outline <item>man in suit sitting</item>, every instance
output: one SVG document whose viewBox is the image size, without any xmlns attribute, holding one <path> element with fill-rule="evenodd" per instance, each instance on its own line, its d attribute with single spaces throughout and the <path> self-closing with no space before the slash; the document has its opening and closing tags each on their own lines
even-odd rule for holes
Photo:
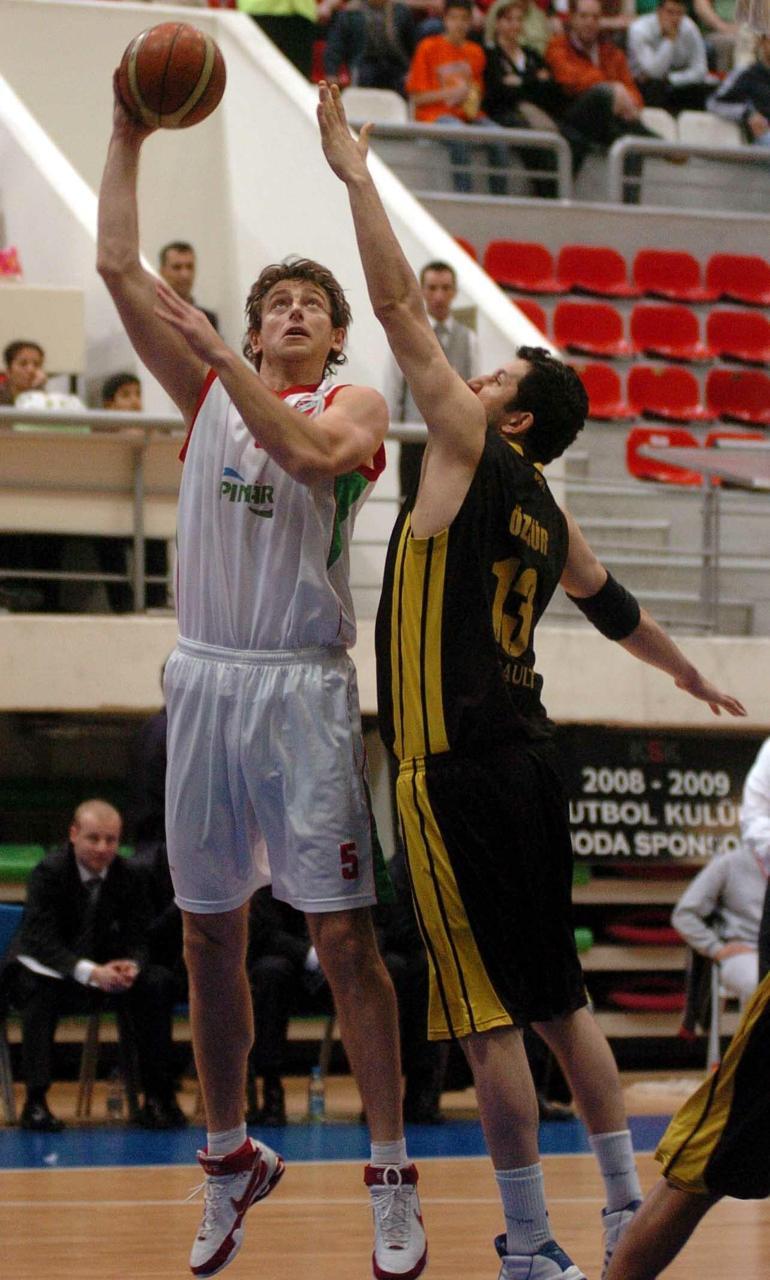
<svg viewBox="0 0 770 1280">
<path fill-rule="evenodd" d="M 48 854 L 33 871 L 27 885 L 27 900 L 18 943 L 17 1000 L 22 1009 L 23 1061 L 27 1095 L 21 1118 L 21 1127 L 38 1131 L 58 1132 L 64 1125 L 48 1108 L 46 1096 L 51 1080 L 52 1043 L 61 1013 L 88 1013 L 100 1005 L 115 1010 L 132 1024 L 145 1103 L 135 1119 L 146 1128 L 182 1127 L 186 1122 L 174 1099 L 172 1065 L 172 1016 L 175 985 L 171 974 L 160 966 L 148 964 L 146 935 L 150 912 L 140 875 L 117 854 L 122 826 L 121 814 L 101 799 L 83 801 L 72 818 L 67 847 Z"/>
</svg>

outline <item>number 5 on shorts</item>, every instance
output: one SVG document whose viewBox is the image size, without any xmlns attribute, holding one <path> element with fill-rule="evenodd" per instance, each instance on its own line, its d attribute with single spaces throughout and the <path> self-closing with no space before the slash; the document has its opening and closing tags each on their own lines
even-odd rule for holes
<svg viewBox="0 0 770 1280">
<path fill-rule="evenodd" d="M 343 843 L 339 846 L 340 852 L 341 872 L 343 879 L 350 880 L 354 880 L 358 878 L 359 870 L 359 862 L 356 844 L 352 841 Z"/>
</svg>

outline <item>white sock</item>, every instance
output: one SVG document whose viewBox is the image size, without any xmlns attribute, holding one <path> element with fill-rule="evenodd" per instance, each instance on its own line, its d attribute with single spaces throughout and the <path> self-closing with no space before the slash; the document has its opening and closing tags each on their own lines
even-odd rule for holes
<svg viewBox="0 0 770 1280">
<path fill-rule="evenodd" d="M 636 1168 L 630 1130 L 626 1129 L 621 1131 L 589 1135 L 589 1142 L 598 1162 L 604 1183 L 607 1202 L 606 1208 L 610 1212 L 622 1209 L 632 1201 L 643 1198 Z"/>
<path fill-rule="evenodd" d="M 405 1167 L 408 1163 L 407 1152 L 405 1138 L 402 1138 L 388 1142 L 371 1142 L 370 1166 L 382 1168 L 392 1166 L 399 1168 Z"/>
<path fill-rule="evenodd" d="M 227 1156 L 240 1149 L 246 1141 L 247 1135 L 245 1120 L 241 1125 L 227 1131 L 207 1132 L 207 1155 L 215 1157 Z"/>
<path fill-rule="evenodd" d="M 545 1201 L 542 1167 L 539 1163 L 514 1170 L 494 1170 L 503 1205 L 506 1225 L 508 1254 L 535 1255 L 540 1247 L 552 1238 Z"/>
</svg>

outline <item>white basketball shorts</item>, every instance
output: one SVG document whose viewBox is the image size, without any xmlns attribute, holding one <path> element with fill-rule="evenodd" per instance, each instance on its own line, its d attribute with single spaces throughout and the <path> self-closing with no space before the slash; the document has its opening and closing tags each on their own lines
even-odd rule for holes
<svg viewBox="0 0 770 1280">
<path fill-rule="evenodd" d="M 375 857 L 381 862 L 369 801 L 355 670 L 346 650 L 329 648 L 286 652 L 242 652 L 180 639 L 165 668 L 164 687 L 168 713 L 168 760 L 166 790 L 166 822 L 169 862 L 178 906 L 192 913 L 226 912 L 243 905 L 259 887 L 271 880 L 275 896 L 306 912 L 327 912 L 371 905 L 377 901 Z"/>
</svg>

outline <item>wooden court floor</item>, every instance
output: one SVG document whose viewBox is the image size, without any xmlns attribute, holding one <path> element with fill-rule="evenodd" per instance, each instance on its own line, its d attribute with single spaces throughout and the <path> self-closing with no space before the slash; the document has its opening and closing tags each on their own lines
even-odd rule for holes
<svg viewBox="0 0 770 1280">
<path fill-rule="evenodd" d="M 200 1202 L 184 1200 L 199 1176 L 192 1166 L 0 1172 L 0 1275 L 7 1280 L 169 1280 L 189 1275 L 186 1258 L 200 1216 Z M 371 1221 L 359 1163 L 292 1164 L 275 1194 L 250 1212 L 243 1250 L 226 1272 L 230 1280 L 300 1280 L 370 1280 Z M 422 1201 L 430 1242 L 429 1280 L 495 1280 L 498 1268 L 490 1243 L 502 1224 L 493 1176 L 485 1159 L 428 1159 L 420 1163 Z M 713 1210 L 677 1262 L 665 1273 L 668 1280 L 766 1280 L 770 1273 L 770 1203 L 724 1201 Z M 590 1280 L 598 1280 L 601 1249 L 599 1218 L 602 1202 L 599 1179 L 591 1156 L 551 1156 L 544 1159 L 546 1184 L 556 1236 L 582 1266 Z M 658 1176 L 651 1155 L 642 1155 L 639 1162 L 645 1188 Z"/>
</svg>

